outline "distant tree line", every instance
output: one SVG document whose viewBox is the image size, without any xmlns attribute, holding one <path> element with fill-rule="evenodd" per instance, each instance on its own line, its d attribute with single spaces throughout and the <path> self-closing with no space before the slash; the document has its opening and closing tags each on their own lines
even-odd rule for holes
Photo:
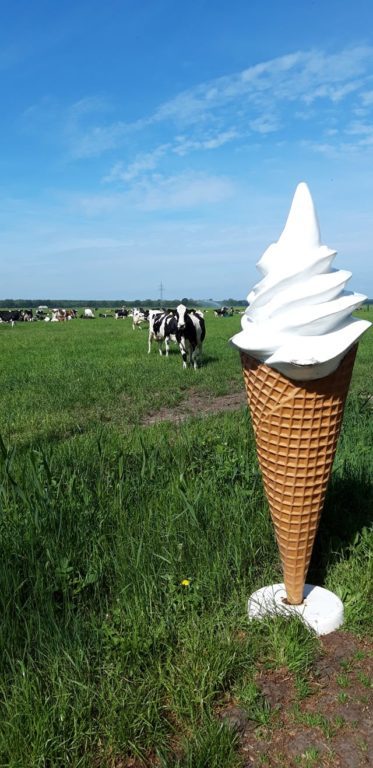
<svg viewBox="0 0 373 768">
<path fill-rule="evenodd" d="M 162 302 L 158 299 L 143 299 L 137 298 L 133 300 L 119 299 L 115 300 L 99 299 L 74 300 L 70 299 L 46 299 L 42 298 L 36 299 L 0 299 L 0 306 L 6 308 L 36 308 L 39 306 L 45 306 L 49 308 L 59 307 L 70 308 L 93 307 L 107 307 L 107 308 L 140 306 L 146 308 L 164 306 L 172 308 L 182 303 L 190 307 L 202 307 L 210 305 L 235 306 L 246 306 L 248 302 L 244 299 L 239 300 L 231 298 L 221 300 L 221 302 L 214 302 L 211 300 L 200 300 L 192 298 L 184 297 L 181 299 L 164 299 Z"/>
</svg>

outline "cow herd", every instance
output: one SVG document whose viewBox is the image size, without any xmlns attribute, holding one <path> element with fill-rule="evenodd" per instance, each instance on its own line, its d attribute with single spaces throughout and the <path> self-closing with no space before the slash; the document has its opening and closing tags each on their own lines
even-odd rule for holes
<svg viewBox="0 0 373 768">
<path fill-rule="evenodd" d="M 15 322 L 29 322 L 33 320 L 33 313 L 31 309 L 29 310 L 0 310 L 0 323 L 7 323 L 14 326 Z"/>
<path fill-rule="evenodd" d="M 131 310 L 125 308 L 115 309 L 114 314 L 109 313 L 99 313 L 99 317 L 115 317 L 115 319 L 131 317 L 133 331 L 147 323 L 149 328 L 148 339 L 148 353 L 151 352 L 152 342 L 157 342 L 160 355 L 169 355 L 170 342 L 174 342 L 178 346 L 182 359 L 184 369 L 189 365 L 196 369 L 200 366 L 202 352 L 202 345 L 206 334 L 203 310 L 188 309 L 185 305 L 181 304 L 174 309 L 151 310 L 136 307 Z M 74 309 L 70 309 L 39 307 L 34 314 L 32 309 L 28 310 L 6 310 L 0 311 L 0 323 L 8 323 L 13 326 L 16 322 L 30 322 L 34 321 L 55 322 L 65 322 L 77 318 L 79 313 Z M 84 319 L 95 319 L 95 310 L 86 307 L 78 317 Z"/>
<path fill-rule="evenodd" d="M 78 317 L 77 310 L 73 309 L 54 308 L 49 310 L 48 308 L 38 308 L 34 314 L 33 309 L 12 310 L 0 310 L 0 323 L 6 323 L 13 326 L 17 322 L 32 322 L 36 321 L 55 322 L 64 322 Z M 94 318 L 94 311 L 88 308 L 83 310 L 83 313 L 79 316 L 82 318 Z"/>
</svg>

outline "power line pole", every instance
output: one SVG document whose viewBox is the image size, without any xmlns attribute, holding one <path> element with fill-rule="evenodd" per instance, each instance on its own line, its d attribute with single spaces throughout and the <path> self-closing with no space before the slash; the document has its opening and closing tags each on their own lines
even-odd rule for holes
<svg viewBox="0 0 373 768">
<path fill-rule="evenodd" d="M 162 306 L 163 302 L 163 296 L 164 286 L 162 281 L 161 281 L 159 286 L 160 300 L 160 306 Z"/>
</svg>

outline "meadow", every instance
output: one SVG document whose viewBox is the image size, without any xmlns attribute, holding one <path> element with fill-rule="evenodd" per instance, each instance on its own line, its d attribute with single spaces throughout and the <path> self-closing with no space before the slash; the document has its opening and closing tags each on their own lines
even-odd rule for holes
<svg viewBox="0 0 373 768">
<path fill-rule="evenodd" d="M 36 323 L 0 327 L 1 369 L 0 408 L 0 708 L 0 767 L 27 768 L 162 766 L 168 768 L 235 768 L 243 764 L 235 731 L 223 725 L 217 714 L 226 701 L 238 703 L 259 726 L 271 720 L 257 684 L 258 669 L 286 668 L 293 675 L 300 697 L 306 695 L 308 672 L 320 652 L 319 641 L 297 621 L 278 619 L 247 623 L 246 600 L 255 588 L 281 579 L 281 568 L 258 467 L 249 414 L 246 407 L 206 416 L 200 403 L 243 389 L 239 355 L 227 342 L 239 327 L 239 317 L 215 318 L 211 311 L 206 317 L 207 333 L 201 370 L 184 370 L 176 347 L 168 359 L 161 359 L 155 347 L 148 356 L 146 329 L 133 331 L 129 320 L 100 319 L 56 324 Z M 373 337 L 370 331 L 360 343 L 334 467 L 308 578 L 339 593 L 345 604 L 345 629 L 360 637 L 370 637 L 373 627 L 372 594 L 372 457 Z M 147 417 L 167 408 L 175 413 L 191 397 L 199 403 L 194 416 L 181 423 L 171 420 L 147 425 Z"/>
</svg>

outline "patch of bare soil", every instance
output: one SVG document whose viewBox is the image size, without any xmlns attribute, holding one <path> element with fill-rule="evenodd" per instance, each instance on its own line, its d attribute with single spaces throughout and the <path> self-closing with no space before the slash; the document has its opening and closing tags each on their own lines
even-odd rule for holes
<svg viewBox="0 0 373 768">
<path fill-rule="evenodd" d="M 230 727 L 237 731 L 244 768 L 263 766 L 271 768 L 361 768 L 373 765 L 373 716 L 372 703 L 373 643 L 359 639 L 348 633 L 338 632 L 321 639 L 323 652 L 307 676 L 308 693 L 302 697 L 297 692 L 293 676 L 286 670 L 269 671 L 264 669 L 256 679 L 263 699 L 270 712 L 267 725 L 261 725 L 250 719 L 245 711 L 233 702 L 219 713 L 219 717 Z"/>
<path fill-rule="evenodd" d="M 149 426 L 160 422 L 169 421 L 175 423 L 180 423 L 192 417 L 202 417 L 209 414 L 214 414 L 219 412 L 236 410 L 247 404 L 246 394 L 242 391 L 220 396 L 212 396 L 207 393 L 201 393 L 189 390 L 186 399 L 173 408 L 163 408 L 153 413 L 147 414 L 142 421 L 142 426 Z"/>
</svg>

